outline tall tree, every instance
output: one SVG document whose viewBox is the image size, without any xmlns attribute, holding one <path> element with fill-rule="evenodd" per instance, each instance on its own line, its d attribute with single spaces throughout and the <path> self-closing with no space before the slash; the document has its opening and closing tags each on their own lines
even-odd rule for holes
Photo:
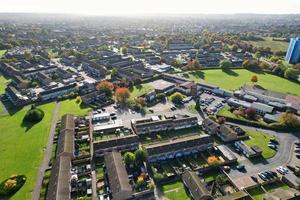
<svg viewBox="0 0 300 200">
<path fill-rule="evenodd" d="M 129 92 L 128 88 L 122 87 L 121 88 L 117 88 L 115 92 L 116 100 L 120 103 L 125 103 L 130 96 L 130 92 Z"/>
</svg>

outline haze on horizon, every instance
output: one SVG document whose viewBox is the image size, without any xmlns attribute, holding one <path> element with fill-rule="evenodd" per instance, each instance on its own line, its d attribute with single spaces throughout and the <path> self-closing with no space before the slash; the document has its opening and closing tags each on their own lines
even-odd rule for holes
<svg viewBox="0 0 300 200">
<path fill-rule="evenodd" d="M 207 0 L 150 0 L 75 0 L 6 0 L 0 0 L 0 12 L 11 12 L 15 13 L 19 12 L 24 13 L 53 13 L 76 14 L 99 15 L 123 15 L 158 14 L 228 14 L 245 13 L 268 14 L 300 14 L 300 0 Z"/>
</svg>

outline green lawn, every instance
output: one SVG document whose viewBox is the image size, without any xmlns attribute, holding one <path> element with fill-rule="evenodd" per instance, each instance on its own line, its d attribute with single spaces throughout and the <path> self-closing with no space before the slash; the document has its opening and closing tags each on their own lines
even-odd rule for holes
<svg viewBox="0 0 300 200">
<path fill-rule="evenodd" d="M 162 191 L 166 191 L 175 189 L 176 188 L 180 188 L 184 186 L 182 182 L 180 181 L 176 181 L 178 182 L 173 182 L 166 184 L 165 183 L 162 187 Z"/>
<path fill-rule="evenodd" d="M 246 122 L 250 124 L 256 124 L 262 126 L 269 127 L 269 124 L 268 124 L 262 120 L 251 120 L 242 116 L 237 116 L 231 112 L 230 113 L 229 106 L 225 105 L 222 109 L 217 112 L 217 116 L 221 116 L 227 118 L 235 119 Z"/>
<path fill-rule="evenodd" d="M 198 114 L 197 113 L 196 107 L 195 109 L 196 104 L 192 104 L 188 106 L 187 109 L 190 113 L 194 114 Z"/>
<path fill-rule="evenodd" d="M 129 88 L 129 90 L 131 93 L 131 98 L 133 98 L 138 97 L 147 93 L 153 90 L 154 89 L 152 85 L 148 84 L 142 84 L 134 86 L 131 88 Z"/>
<path fill-rule="evenodd" d="M 263 151 L 262 154 L 263 158 L 268 159 L 276 155 L 276 151 L 268 147 L 268 143 L 273 136 L 269 134 L 255 131 L 252 131 L 248 130 L 247 133 L 250 137 L 250 139 L 245 141 L 246 144 L 250 146 L 255 145 L 259 146 L 262 150 Z"/>
<path fill-rule="evenodd" d="M 262 189 L 261 187 L 257 187 L 249 190 L 247 190 L 249 194 L 253 197 L 254 200 L 263 200 L 263 196 L 265 193 Z"/>
<path fill-rule="evenodd" d="M 65 100 L 61 102 L 61 105 L 59 113 L 59 117 L 63 116 L 65 114 L 73 114 L 78 116 L 82 116 L 87 115 L 90 110 L 91 112 L 91 108 L 80 103 L 76 103 L 76 99 L 73 99 L 69 100 Z"/>
<path fill-rule="evenodd" d="M 6 50 L 0 50 L 0 57 L 1 59 L 4 54 L 5 54 Z"/>
<path fill-rule="evenodd" d="M 247 43 L 249 43 L 253 45 L 253 46 L 258 48 L 261 47 L 270 47 L 272 51 L 285 51 L 283 52 L 287 51 L 288 45 L 289 44 L 288 42 L 280 41 L 275 41 L 271 40 L 274 38 L 270 37 L 265 37 L 263 39 L 265 40 L 261 41 L 251 41 Z"/>
<path fill-rule="evenodd" d="M 31 127 L 26 127 L 22 126 L 22 121 L 26 112 L 29 108 L 25 108 L 11 116 L 4 116 L 0 117 L 0 125 L 1 129 L 0 140 L 1 144 L 0 149 L 0 180 L 3 180 L 14 174 L 24 174 L 27 178 L 25 185 L 10 199 L 17 200 L 24 200 L 31 199 L 31 193 L 33 190 L 36 178 L 37 172 L 43 158 L 44 150 L 47 144 L 49 133 L 51 123 L 55 106 L 54 102 L 49 104 L 39 106 L 45 113 L 43 120 Z"/>
<path fill-rule="evenodd" d="M 212 170 L 208 172 L 205 172 L 203 175 L 203 177 L 205 182 L 207 182 L 207 183 L 215 180 L 217 176 L 221 174 L 222 173 L 218 170 Z"/>
<path fill-rule="evenodd" d="M 183 183 L 180 181 L 176 181 L 178 182 L 167 183 L 169 184 L 164 184 L 161 188 L 162 191 L 164 195 L 165 196 L 171 200 L 188 200 L 190 199 L 187 195 L 185 191 Z"/>
<path fill-rule="evenodd" d="M 5 93 L 5 89 L 6 87 L 9 82 L 9 80 L 5 78 L 5 77 L 0 74 L 0 94 L 1 94 Z"/>
<path fill-rule="evenodd" d="M 295 83 L 283 78 L 273 75 L 262 72 L 257 72 L 259 73 L 249 71 L 245 69 L 240 69 L 232 70 L 225 72 L 216 68 L 215 70 L 205 70 L 190 72 L 189 76 L 188 78 L 197 82 L 202 82 L 204 81 L 208 83 L 216 85 L 224 89 L 229 90 L 233 90 L 237 89 L 245 84 L 252 84 L 250 81 L 252 75 L 257 75 L 258 79 L 257 84 L 267 89 L 279 92 L 294 94 L 300 96 L 300 84 Z"/>
<path fill-rule="evenodd" d="M 190 199 L 186 193 L 184 188 L 180 188 L 178 189 L 177 189 L 173 191 L 167 191 L 164 193 L 164 197 L 165 195 L 168 199 L 173 200 L 190 200 Z"/>
</svg>

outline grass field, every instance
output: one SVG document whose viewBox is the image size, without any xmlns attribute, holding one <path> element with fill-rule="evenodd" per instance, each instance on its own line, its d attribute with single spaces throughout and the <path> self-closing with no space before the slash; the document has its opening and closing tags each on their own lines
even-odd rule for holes
<svg viewBox="0 0 300 200">
<path fill-rule="evenodd" d="M 87 114 L 88 114 L 89 111 L 91 111 L 91 108 L 88 107 L 83 105 L 80 103 L 76 103 L 76 99 L 73 99 L 69 100 L 65 100 L 61 102 L 61 105 L 59 113 L 59 118 L 65 114 L 73 114 L 79 116 L 83 116 Z"/>
<path fill-rule="evenodd" d="M 242 116 L 237 116 L 231 112 L 230 113 L 229 106 L 225 105 L 222 109 L 217 112 L 217 116 L 222 116 L 226 118 L 229 118 L 238 120 L 246 122 L 250 124 L 255 124 L 266 127 L 269 127 L 269 124 L 268 124 L 262 120 L 251 120 Z"/>
<path fill-rule="evenodd" d="M 0 180 L 3 180 L 14 174 L 24 174 L 27 178 L 25 185 L 10 199 L 15 200 L 24 200 L 31 199 L 31 193 L 34 187 L 38 168 L 40 166 L 43 156 L 43 151 L 47 144 L 50 127 L 55 106 L 54 102 L 46 105 L 39 106 L 45 113 L 43 120 L 31 127 L 26 127 L 22 125 L 23 118 L 28 108 L 25 108 L 11 116 L 6 116 L 0 117 L 0 125 L 1 129 L 0 140 L 1 143 L 0 148 Z"/>
<path fill-rule="evenodd" d="M 5 93 L 5 89 L 6 87 L 9 82 L 9 80 L 5 78 L 5 77 L 0 74 L 0 94 L 1 94 Z"/>
<path fill-rule="evenodd" d="M 176 182 L 165 184 L 161 187 L 161 189 L 165 197 L 166 196 L 168 199 L 173 200 L 188 200 L 190 199 L 187 195 L 185 191 L 183 183 L 179 181 Z"/>
<path fill-rule="evenodd" d="M 6 50 L 0 50 L 0 57 L 1 59 L 4 54 L 5 54 Z"/>
<path fill-rule="evenodd" d="M 287 51 L 288 45 L 289 44 L 288 42 L 280 41 L 274 41 L 273 42 L 272 37 L 265 37 L 263 39 L 265 40 L 261 41 L 250 41 L 249 43 L 253 45 L 253 46 L 258 48 L 261 47 L 270 47 L 272 51 L 285 51 L 283 52 Z"/>
<path fill-rule="evenodd" d="M 257 84 L 267 89 L 279 92 L 294 94 L 300 96 L 300 84 L 295 83 L 283 78 L 262 72 L 252 72 L 244 69 L 240 69 L 232 70 L 225 72 L 221 70 L 218 69 L 214 70 L 205 70 L 193 72 L 190 73 L 188 78 L 197 82 L 205 82 L 213 84 L 227 90 L 233 90 L 237 89 L 245 84 L 252 84 L 250 81 L 252 75 L 257 75 L 258 79 Z"/>
<path fill-rule="evenodd" d="M 149 84 L 139 84 L 141 85 L 134 86 L 131 88 L 129 88 L 129 89 L 131 93 L 131 98 L 133 98 L 138 97 L 147 93 L 151 91 L 152 89 L 153 91 L 153 86 L 152 86 Z"/>
<path fill-rule="evenodd" d="M 263 151 L 262 154 L 263 158 L 268 159 L 276 155 L 276 151 L 268 147 L 268 143 L 273 136 L 269 134 L 264 133 L 255 131 L 250 131 L 250 130 L 246 132 L 250 137 L 250 139 L 245 141 L 246 144 L 250 146 L 255 145 L 259 146 L 262 150 Z"/>
<path fill-rule="evenodd" d="M 263 200 L 263 196 L 265 192 L 264 192 L 262 188 L 258 187 L 254 188 L 253 188 L 249 190 L 247 190 L 249 194 L 253 197 L 254 200 Z"/>
</svg>

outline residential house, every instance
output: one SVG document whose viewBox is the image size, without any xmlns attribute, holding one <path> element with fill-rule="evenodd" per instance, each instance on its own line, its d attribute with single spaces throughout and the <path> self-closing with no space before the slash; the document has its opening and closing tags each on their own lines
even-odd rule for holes
<svg viewBox="0 0 300 200">
<path fill-rule="evenodd" d="M 55 99 L 60 96 L 63 96 L 72 92 L 75 92 L 77 89 L 77 85 L 76 83 L 72 83 L 74 84 L 65 85 L 51 89 L 48 89 L 43 91 L 39 93 L 39 98 L 43 101 L 49 100 L 51 99 Z"/>
<path fill-rule="evenodd" d="M 132 128 L 135 132 L 138 135 L 156 133 L 162 131 L 178 130 L 181 129 L 194 127 L 198 126 L 198 118 L 196 117 L 192 117 L 185 115 L 172 115 L 174 116 L 164 118 L 156 116 L 152 116 L 151 118 L 146 118 L 135 120 L 136 119 L 131 120 L 131 124 Z"/>
<path fill-rule="evenodd" d="M 148 156 L 148 161 L 150 162 L 154 162 L 161 161 L 174 158 L 176 157 L 180 157 L 184 155 L 188 155 L 202 151 L 212 148 L 213 141 L 212 140 L 210 136 L 205 134 L 201 134 L 203 135 L 194 135 L 171 140 L 167 142 L 163 142 L 155 144 L 147 145 L 145 148 L 147 152 Z"/>
<path fill-rule="evenodd" d="M 109 190 L 112 198 L 110 199 L 115 200 L 128 200 L 133 199 L 133 191 L 129 183 L 128 175 L 125 166 L 124 166 L 121 153 L 114 151 L 104 154 L 105 172 L 106 181 L 109 186 Z"/>
<path fill-rule="evenodd" d="M 205 131 L 210 135 L 215 135 L 217 134 L 220 127 L 220 125 L 216 122 L 213 120 L 209 118 L 205 118 L 202 123 L 202 126 Z"/>
<path fill-rule="evenodd" d="M 201 180 L 197 174 L 197 173 L 192 171 L 186 170 L 182 175 L 181 177 L 185 187 L 187 190 L 191 198 L 191 199 L 196 200 L 214 200 L 214 199 L 208 190 L 205 185 L 205 183 L 201 182 Z"/>
<path fill-rule="evenodd" d="M 139 144 L 138 136 L 134 134 L 132 134 L 130 135 L 116 137 L 109 139 L 100 140 L 98 141 L 96 140 L 93 142 L 94 152 L 96 156 L 103 156 L 106 152 L 117 151 L 129 151 L 137 149 Z"/>
</svg>

